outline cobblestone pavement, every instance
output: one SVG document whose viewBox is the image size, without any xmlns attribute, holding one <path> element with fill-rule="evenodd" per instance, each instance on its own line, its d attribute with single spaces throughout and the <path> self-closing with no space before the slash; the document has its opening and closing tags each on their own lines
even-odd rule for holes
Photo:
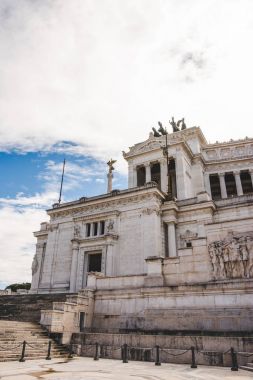
<svg viewBox="0 0 253 380">
<path fill-rule="evenodd" d="M 61 360 L 54 359 L 50 361 L 40 360 L 27 361 L 23 363 L 15 362 L 6 362 L 0 363 L 0 380 L 32 380 L 36 379 L 57 380 L 131 380 L 191 380 L 235 380 L 239 379 L 246 380 L 253 380 L 253 373 L 241 370 L 237 372 L 233 372 L 228 368 L 212 367 L 200 366 L 196 369 L 191 369 L 189 365 L 163 364 L 159 367 L 155 366 L 154 363 L 142 362 L 131 362 L 124 364 L 118 360 L 101 359 L 95 362 L 92 358 L 75 358 L 69 361 L 61 359 Z"/>
</svg>

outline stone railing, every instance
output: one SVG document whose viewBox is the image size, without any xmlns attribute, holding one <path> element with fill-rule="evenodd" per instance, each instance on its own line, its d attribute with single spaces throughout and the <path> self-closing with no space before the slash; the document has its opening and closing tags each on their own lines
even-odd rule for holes
<svg viewBox="0 0 253 380">
<path fill-rule="evenodd" d="M 253 203 L 253 194 L 248 194 L 246 195 L 230 197 L 225 199 L 216 200 L 215 203 L 217 207 L 222 207 L 227 206 L 240 204 L 247 203 Z"/>
</svg>

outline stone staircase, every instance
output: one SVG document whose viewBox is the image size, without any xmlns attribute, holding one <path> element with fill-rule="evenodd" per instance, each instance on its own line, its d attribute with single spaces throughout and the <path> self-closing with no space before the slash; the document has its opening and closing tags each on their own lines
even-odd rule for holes
<svg viewBox="0 0 253 380">
<path fill-rule="evenodd" d="M 247 365 L 239 366 L 240 370 L 241 369 L 253 372 L 253 362 L 249 363 L 245 364 Z"/>
<path fill-rule="evenodd" d="M 0 362 L 15 360 L 19 360 L 21 356 L 23 340 L 27 342 L 25 353 L 25 359 L 45 359 L 47 355 L 49 339 L 47 332 L 43 330 L 39 324 L 31 322 L 24 322 L 0 320 Z M 62 358 L 67 357 L 69 353 L 66 347 L 60 345 L 52 341 L 51 352 L 51 358 Z"/>
</svg>

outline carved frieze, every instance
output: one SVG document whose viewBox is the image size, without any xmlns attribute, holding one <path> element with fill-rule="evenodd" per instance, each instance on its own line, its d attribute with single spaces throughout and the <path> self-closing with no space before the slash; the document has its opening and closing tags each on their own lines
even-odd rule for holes
<svg viewBox="0 0 253 380">
<path fill-rule="evenodd" d="M 248 278 L 253 277 L 253 231 L 248 233 L 239 235 L 231 235 L 227 238 L 222 240 L 212 242 L 208 247 L 208 249 L 212 265 L 214 278 L 217 279 Z"/>
</svg>

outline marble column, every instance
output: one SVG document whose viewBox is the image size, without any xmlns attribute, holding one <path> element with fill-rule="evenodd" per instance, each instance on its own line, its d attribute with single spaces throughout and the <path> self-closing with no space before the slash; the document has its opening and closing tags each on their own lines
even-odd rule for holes
<svg viewBox="0 0 253 380">
<path fill-rule="evenodd" d="M 79 244 L 76 240 L 72 240 L 72 261 L 71 265 L 70 284 L 70 292 L 75 292 L 76 290 L 77 269 L 78 257 L 79 248 Z"/>
<path fill-rule="evenodd" d="M 235 183 L 236 181 L 237 194 L 238 196 L 243 195 L 243 191 L 241 181 L 240 175 L 240 171 L 234 171 Z"/>
<path fill-rule="evenodd" d="M 212 196 L 211 192 L 210 179 L 209 174 L 205 174 L 204 177 L 205 185 L 205 189 L 207 193 L 211 196 Z"/>
<path fill-rule="evenodd" d="M 175 222 L 173 221 L 169 222 L 167 222 L 168 232 L 168 245 L 169 257 L 175 257 L 177 256 L 176 239 Z"/>
<path fill-rule="evenodd" d="M 225 181 L 225 173 L 218 173 L 220 182 L 221 193 L 221 197 L 222 199 L 227 198 L 227 193 Z"/>
<path fill-rule="evenodd" d="M 146 163 L 145 166 L 145 183 L 151 182 L 151 170 L 150 163 Z"/>
<path fill-rule="evenodd" d="M 161 190 L 165 193 L 167 193 L 168 189 L 168 184 L 167 167 L 167 163 L 165 159 L 164 159 L 160 161 L 160 165 L 161 181 Z"/>
<path fill-rule="evenodd" d="M 108 180 L 107 193 L 110 193 L 112 190 L 112 182 L 113 176 L 112 172 L 109 172 L 107 175 Z"/>
<path fill-rule="evenodd" d="M 133 187 L 137 187 L 137 167 L 133 167 Z"/>
</svg>

